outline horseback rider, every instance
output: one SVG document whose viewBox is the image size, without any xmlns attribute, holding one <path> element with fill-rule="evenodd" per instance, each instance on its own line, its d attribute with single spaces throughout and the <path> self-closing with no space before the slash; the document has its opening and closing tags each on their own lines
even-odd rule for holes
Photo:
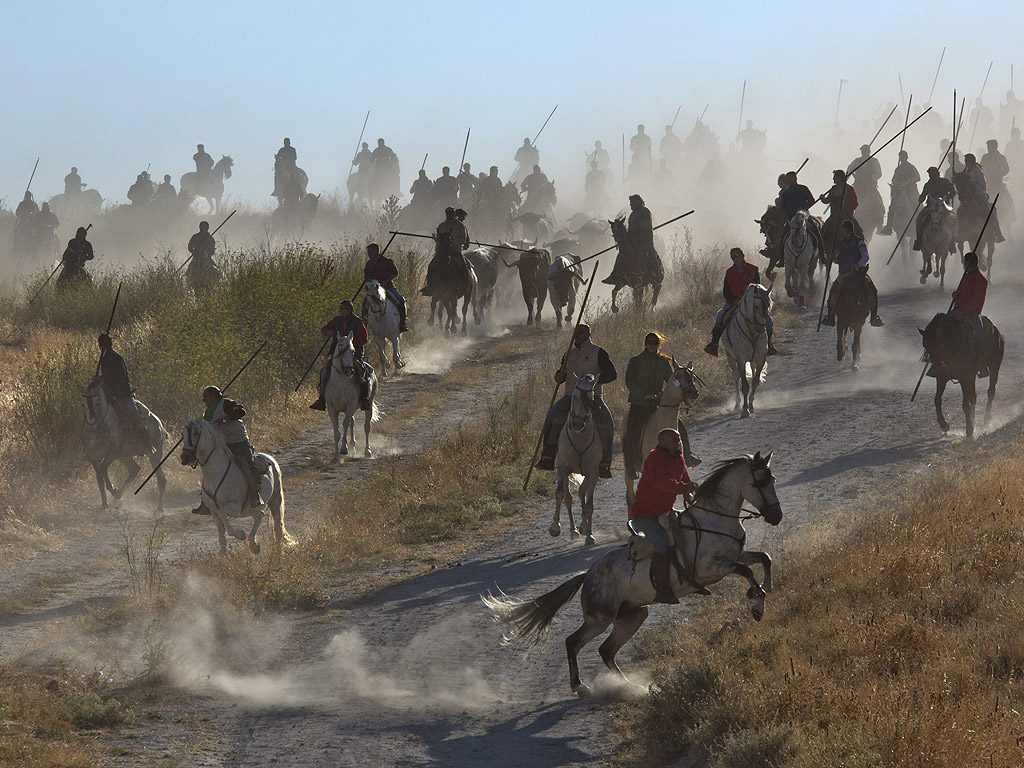
<svg viewBox="0 0 1024 768">
<path fill-rule="evenodd" d="M 591 330 L 589 325 L 581 323 L 574 331 L 572 348 L 563 356 L 560 367 L 554 376 L 556 383 L 566 383 L 565 394 L 552 406 L 546 417 L 543 430 L 543 446 L 541 458 L 536 465 L 536 469 L 553 470 L 560 436 L 572 404 L 572 396 L 578 381 L 588 374 L 594 374 L 597 378 L 594 388 L 594 410 L 596 427 L 602 443 L 602 455 L 599 467 L 599 478 L 611 478 L 611 465 L 614 425 L 612 415 L 603 398 L 602 385 L 616 381 L 617 372 L 610 358 L 605 350 L 591 341 Z"/>
<path fill-rule="evenodd" d="M 211 275 L 216 273 L 217 269 L 212 258 L 215 252 L 216 246 L 215 238 L 209 233 L 209 222 L 201 221 L 199 225 L 199 231 L 192 236 L 187 245 L 187 249 L 191 255 L 192 259 L 186 271 L 187 276 Z"/>
<path fill-rule="evenodd" d="M 259 508 L 266 502 L 261 495 L 261 474 L 255 462 L 255 454 L 244 425 L 241 420 L 246 414 L 244 406 L 224 396 L 217 386 L 207 386 L 202 393 L 202 400 L 206 407 L 203 416 L 204 421 L 212 423 L 214 427 L 222 436 L 232 455 L 239 464 L 249 484 L 251 506 Z M 200 506 L 192 510 L 193 514 L 207 515 L 211 512 L 201 497 Z"/>
<path fill-rule="evenodd" d="M 956 191 L 952 181 L 940 175 L 939 169 L 934 166 L 927 169 L 928 179 L 923 186 L 918 201 L 923 202 L 930 198 L 941 201 L 946 207 L 951 207 Z M 913 251 L 921 251 L 920 242 L 928 217 L 927 210 L 922 210 L 916 220 L 916 238 L 913 245 Z M 957 249 L 952 238 L 949 247 L 949 252 L 952 253 Z M 955 236 L 955 219 L 953 234 Z"/>
<path fill-rule="evenodd" d="M 891 197 L 885 226 L 879 230 L 880 234 L 887 235 L 893 235 L 893 220 L 894 210 L 899 200 L 912 200 L 918 197 L 917 185 L 920 180 L 920 175 L 915 166 L 910 163 L 908 153 L 904 150 L 900 150 L 898 164 L 893 173 L 891 183 Z"/>
<path fill-rule="evenodd" d="M 998 140 L 991 139 L 986 142 L 987 151 L 981 158 L 980 166 L 984 169 L 985 177 L 995 193 L 999 193 L 1005 190 L 1005 177 L 1009 174 L 1010 168 L 1006 157 L 998 150 Z"/>
<path fill-rule="evenodd" d="M 397 266 L 391 258 L 381 254 L 379 244 L 374 242 L 366 245 L 367 261 L 364 267 L 364 282 L 375 280 L 383 287 L 387 296 L 398 308 L 400 315 L 399 333 L 408 332 L 406 300 L 394 284 L 394 279 L 400 274 Z M 364 297 L 362 311 L 364 318 L 368 310 L 366 297 Z"/>
<path fill-rule="evenodd" d="M 527 200 L 524 209 L 530 212 L 549 214 L 556 201 L 553 185 L 537 163 L 532 168 L 532 172 L 521 181 L 520 189 L 527 193 Z"/>
<path fill-rule="evenodd" d="M 143 205 L 148 203 L 152 200 L 154 193 L 153 184 L 149 179 L 147 174 L 144 172 L 138 175 L 136 181 L 132 184 L 127 193 L 127 197 L 130 201 L 132 205 Z"/>
<path fill-rule="evenodd" d="M 471 163 L 464 163 L 462 168 L 456 179 L 458 186 L 458 194 L 460 204 L 467 207 L 471 207 L 473 203 L 478 181 L 477 177 L 471 172 Z"/>
<path fill-rule="evenodd" d="M 539 164 L 539 152 L 531 142 L 529 138 L 524 138 L 523 144 L 519 147 L 515 153 L 514 158 L 519 167 L 510 179 L 513 181 L 521 181 L 526 175 L 526 169 L 530 169 Z"/>
<path fill-rule="evenodd" d="M 465 292 L 466 283 L 468 283 L 468 267 L 462 252 L 470 244 L 468 231 L 465 225 L 456 215 L 456 210 L 452 207 L 446 207 L 445 212 L 445 220 L 438 225 L 436 232 L 436 254 L 428 265 L 426 284 L 420 291 L 422 295 L 428 296 L 432 295 L 432 286 L 435 273 L 444 261 L 448 261 L 458 267 L 464 281 L 460 295 Z"/>
<path fill-rule="evenodd" d="M 682 494 L 687 501 L 693 501 L 698 485 L 691 480 L 683 455 L 682 440 L 677 430 L 669 428 L 659 432 L 657 445 L 644 460 L 643 471 L 638 484 L 633 504 L 629 511 L 629 523 L 631 528 L 645 537 L 655 549 L 650 570 L 656 593 L 655 602 L 677 605 L 679 601 L 671 588 L 669 541 L 668 535 L 657 518 L 671 511 L 678 496 Z"/>
<path fill-rule="evenodd" d="M 64 180 L 65 188 L 65 194 L 71 196 L 79 194 L 85 185 L 83 184 L 80 176 L 77 167 L 72 167 L 70 173 L 66 175 Z"/>
<path fill-rule="evenodd" d="M 606 210 L 610 206 L 611 202 L 605 187 L 606 181 L 606 174 L 600 168 L 597 160 L 590 162 L 590 168 L 585 178 L 585 199 L 584 206 L 586 210 L 598 212 Z"/>
<path fill-rule="evenodd" d="M 197 144 L 197 151 L 193 156 L 196 168 L 196 173 L 197 181 L 201 182 L 211 172 L 214 166 L 214 159 L 206 152 L 203 144 Z"/>
<path fill-rule="evenodd" d="M 373 165 L 373 196 L 377 199 L 384 199 L 390 196 L 400 196 L 400 171 L 399 160 L 395 152 L 387 146 L 383 138 L 378 138 L 377 147 L 372 151 Z"/>
<path fill-rule="evenodd" d="M 665 132 L 659 143 L 659 152 L 661 159 L 666 161 L 669 165 L 674 167 L 678 165 L 682 159 L 683 151 L 683 146 L 682 142 L 676 134 L 674 134 L 672 124 L 665 126 Z"/>
<path fill-rule="evenodd" d="M 29 222 L 38 212 L 38 207 L 31 192 L 26 191 L 23 199 L 18 205 L 15 212 L 18 224 L 27 226 Z"/>
<path fill-rule="evenodd" d="M 426 208 L 434 203 L 433 182 L 426 176 L 426 171 L 421 169 L 416 180 L 415 179 L 410 188 L 410 193 L 413 197 L 410 205 L 420 208 Z"/>
<path fill-rule="evenodd" d="M 780 180 L 779 204 L 786 216 L 787 222 L 800 211 L 805 211 L 815 204 L 816 199 L 807 186 L 799 183 L 796 171 L 788 171 Z"/>
<path fill-rule="evenodd" d="M 979 259 L 974 251 L 964 254 L 964 273 L 959 286 L 952 294 L 953 306 L 949 314 L 967 326 L 975 344 L 975 349 L 979 363 L 979 377 L 983 378 L 989 375 L 987 363 L 985 330 L 982 315 L 989 282 L 979 268 Z M 927 375 L 935 377 L 933 368 Z"/>
<path fill-rule="evenodd" d="M 859 223 L 853 213 L 859 205 L 857 194 L 852 186 L 847 183 L 847 175 L 845 171 L 838 169 L 833 172 L 833 186 L 819 197 L 820 201 L 828 205 L 830 209 L 829 215 L 823 227 L 823 236 L 827 233 L 830 248 L 841 223 L 844 219 L 852 221 L 857 235 L 863 237 L 863 232 Z M 840 201 L 842 201 L 842 206 L 840 211 Z M 832 256 L 835 254 L 826 254 Z"/>
<path fill-rule="evenodd" d="M 656 250 L 653 238 L 653 223 L 651 211 L 647 208 L 643 199 L 639 194 L 633 194 L 628 198 L 631 211 L 627 223 L 627 232 L 636 252 L 647 262 L 643 265 L 652 272 L 664 279 L 664 269 L 659 255 Z"/>
<path fill-rule="evenodd" d="M 154 199 L 173 201 L 177 199 L 177 193 L 172 182 L 172 178 L 170 174 L 165 174 L 162 181 L 157 187 L 154 194 Z"/>
<path fill-rule="evenodd" d="M 433 185 L 433 190 L 436 204 L 447 207 L 456 205 L 458 201 L 459 186 L 458 180 L 450 175 L 450 170 L 449 166 L 443 166 L 441 176 L 434 180 Z"/>
<path fill-rule="evenodd" d="M 291 145 L 290 138 L 284 138 L 282 146 L 275 155 L 275 161 L 279 162 L 289 168 L 295 168 L 297 160 L 297 154 L 295 148 Z"/>
<path fill-rule="evenodd" d="M 100 351 L 99 377 L 102 383 L 106 397 L 115 410 L 121 423 L 137 433 L 145 428 L 134 397 L 134 391 L 131 385 L 125 361 L 122 356 L 113 349 L 111 337 L 104 332 L 97 337 Z"/>
<path fill-rule="evenodd" d="M 48 202 L 44 202 L 38 214 L 32 218 L 32 222 L 37 242 L 42 242 L 47 238 L 53 237 L 56 230 L 59 226 L 59 221 L 57 217 L 50 208 Z"/>
<path fill-rule="evenodd" d="M 871 279 L 867 274 L 869 257 L 865 240 L 855 234 L 853 222 L 847 220 L 842 223 L 843 236 L 837 247 L 837 252 L 834 259 L 838 266 L 838 275 L 829 292 L 827 306 L 828 310 L 827 315 L 822 321 L 822 325 L 835 326 L 836 304 L 840 295 L 854 275 L 858 275 L 865 281 L 870 303 L 870 325 L 877 327 L 885 325 L 878 314 L 878 292 Z"/>
<path fill-rule="evenodd" d="M 318 399 L 309 408 L 322 411 L 326 410 L 324 395 L 327 383 L 333 369 L 333 357 L 337 344 L 338 335 L 344 336 L 353 333 L 352 344 L 355 359 L 353 368 L 359 380 L 359 405 L 361 410 L 368 411 L 371 407 L 369 400 L 369 369 L 363 358 L 363 349 L 368 340 L 368 331 L 362 320 L 355 315 L 351 301 L 343 300 L 339 306 L 339 313 L 321 328 L 321 335 L 332 339 L 325 364 L 319 372 Z"/>
<path fill-rule="evenodd" d="M 990 203 L 987 191 L 986 177 L 974 154 L 969 153 L 964 156 L 965 168 L 963 172 L 954 174 L 953 180 L 962 203 L 958 211 L 958 218 L 962 213 L 965 206 L 974 205 L 979 207 L 979 214 L 986 214 L 990 207 Z M 1005 242 L 998 221 L 998 212 L 993 209 L 989 224 L 992 229 L 996 243 Z"/>
<path fill-rule="evenodd" d="M 62 256 L 62 270 L 58 278 L 58 284 L 62 284 L 79 277 L 90 279 L 88 273 L 84 268 L 85 262 L 94 259 L 93 245 L 86 239 L 87 232 L 85 227 L 78 227 L 75 237 L 70 240 Z"/>
<path fill-rule="evenodd" d="M 748 286 L 755 283 L 761 284 L 760 272 L 756 266 L 745 261 L 744 251 L 735 246 L 729 252 L 734 265 L 727 269 L 723 282 L 723 296 L 725 303 L 717 314 L 710 341 L 704 348 L 705 352 L 713 356 L 718 356 L 718 343 L 733 313 Z M 770 313 L 766 317 L 766 331 L 768 339 L 768 355 L 778 354 L 773 344 L 773 320 Z"/>
</svg>

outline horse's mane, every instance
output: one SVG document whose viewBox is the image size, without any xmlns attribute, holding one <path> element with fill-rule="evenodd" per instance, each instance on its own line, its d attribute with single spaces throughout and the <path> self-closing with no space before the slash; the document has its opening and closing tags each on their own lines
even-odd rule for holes
<svg viewBox="0 0 1024 768">
<path fill-rule="evenodd" d="M 710 474 L 701 483 L 696 493 L 695 503 L 711 503 L 719 492 L 721 484 L 726 474 L 733 468 L 742 463 L 749 463 L 753 458 L 750 454 L 745 454 L 732 458 L 723 460 L 717 463 Z"/>
</svg>

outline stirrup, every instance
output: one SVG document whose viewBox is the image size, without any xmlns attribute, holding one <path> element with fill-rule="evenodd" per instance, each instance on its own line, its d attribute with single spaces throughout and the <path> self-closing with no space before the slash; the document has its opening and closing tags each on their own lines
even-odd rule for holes
<svg viewBox="0 0 1024 768">
<path fill-rule="evenodd" d="M 770 356 L 778 354 L 778 350 L 774 346 L 773 344 L 769 342 L 767 350 L 767 356 Z"/>
<path fill-rule="evenodd" d="M 309 406 L 310 409 L 321 411 L 326 411 L 326 407 L 324 397 L 320 396 L 317 401 Z"/>
<path fill-rule="evenodd" d="M 704 347 L 704 351 L 709 355 L 717 357 L 718 355 L 718 345 L 715 343 L 709 343 Z"/>
<path fill-rule="evenodd" d="M 703 461 L 699 456 L 691 452 L 683 459 L 688 467 L 695 467 L 700 465 Z"/>
</svg>

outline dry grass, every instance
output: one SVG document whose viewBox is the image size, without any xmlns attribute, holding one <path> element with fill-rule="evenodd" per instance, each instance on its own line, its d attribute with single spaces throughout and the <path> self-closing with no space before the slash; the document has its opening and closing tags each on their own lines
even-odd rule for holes
<svg viewBox="0 0 1024 768">
<path fill-rule="evenodd" d="M 117 726 L 133 720 L 133 713 L 112 696 L 101 675 L 77 676 L 61 670 L 50 673 L 33 672 L 29 673 L 15 672 L 10 667 L 0 666 L 0 768 L 86 768 L 97 765 L 103 751 L 96 738 L 97 730 Z"/>
<path fill-rule="evenodd" d="M 1024 444 L 1018 439 L 995 457 L 972 457 L 966 470 L 947 469 L 889 503 L 864 511 L 854 530 L 843 536 L 787 548 L 785 567 L 763 623 L 734 620 L 736 601 L 714 604 L 693 624 L 664 624 L 639 636 L 635 650 L 652 668 L 656 690 L 645 701 L 620 708 L 616 729 L 623 746 L 622 765 L 662 765 L 682 758 L 685 765 L 803 767 L 834 766 L 1018 766 L 1024 756 L 1024 599 L 1020 587 L 1024 573 L 1024 482 L 1019 457 Z"/>
</svg>

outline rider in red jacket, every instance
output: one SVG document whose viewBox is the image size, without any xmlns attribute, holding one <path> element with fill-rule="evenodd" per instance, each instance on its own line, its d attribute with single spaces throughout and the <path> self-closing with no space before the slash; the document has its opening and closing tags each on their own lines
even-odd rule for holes
<svg viewBox="0 0 1024 768">
<path fill-rule="evenodd" d="M 704 351 L 713 356 L 718 356 L 718 344 L 726 326 L 725 321 L 727 313 L 737 305 L 748 287 L 753 283 L 761 284 L 759 271 L 756 265 L 746 262 L 744 252 L 739 248 L 734 246 L 729 253 L 734 265 L 726 271 L 723 283 L 723 297 L 726 303 L 717 314 L 710 342 L 705 346 Z M 768 339 L 768 355 L 774 355 L 777 351 L 772 344 L 773 322 L 770 313 L 767 317 L 766 328 Z"/>
<path fill-rule="evenodd" d="M 368 341 L 368 333 L 365 325 L 361 319 L 354 315 L 353 306 L 349 300 L 343 300 L 339 307 L 339 313 L 321 328 L 322 336 L 333 338 L 325 363 L 320 372 L 318 394 L 318 400 L 309 407 L 315 410 L 326 410 L 324 393 L 332 368 L 332 360 L 337 344 L 338 333 L 343 336 L 353 333 L 352 342 L 355 360 L 354 370 L 359 377 L 360 389 L 360 409 L 370 410 L 369 395 L 369 375 L 372 370 L 363 360 L 363 349 Z"/>
<path fill-rule="evenodd" d="M 988 375 L 986 337 L 981 313 L 983 309 L 987 293 L 988 281 L 978 268 L 978 255 L 972 251 L 964 254 L 964 265 L 965 271 L 958 289 L 953 292 L 953 308 L 949 311 L 953 317 L 968 324 L 974 335 L 975 348 L 980 361 L 979 376 L 984 377 Z"/>
</svg>

